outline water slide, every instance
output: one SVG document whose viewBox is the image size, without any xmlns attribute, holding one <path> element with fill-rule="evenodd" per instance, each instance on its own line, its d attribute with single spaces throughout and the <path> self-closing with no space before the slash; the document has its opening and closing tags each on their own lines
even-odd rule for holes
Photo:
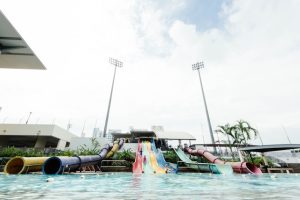
<svg viewBox="0 0 300 200">
<path fill-rule="evenodd" d="M 100 151 L 98 155 L 86 156 L 63 157 L 53 157 L 49 158 L 45 161 L 43 165 L 42 170 L 44 174 L 61 174 L 65 172 L 73 172 L 78 170 L 82 167 L 91 166 L 99 164 L 102 160 L 106 158 L 110 149 L 112 149 L 109 144 L 106 144 Z M 123 146 L 124 141 L 125 140 L 121 139 L 116 146 L 116 143 L 114 146 L 119 148 Z M 112 153 L 113 153 L 117 151 L 116 147 Z"/>
<path fill-rule="evenodd" d="M 166 162 L 162 153 L 160 149 L 157 149 L 153 140 L 151 142 L 152 151 L 155 153 L 157 161 L 157 162 L 161 168 L 167 168 L 167 172 L 170 173 L 177 173 L 178 167 L 177 169 L 177 165 L 172 163 Z"/>
<path fill-rule="evenodd" d="M 142 153 L 142 145 L 139 139 L 138 142 L 138 148 L 136 153 L 135 162 L 133 164 L 133 173 L 136 174 L 140 174 L 143 172 Z"/>
<path fill-rule="evenodd" d="M 117 141 L 119 140 L 114 141 L 113 147 L 112 148 L 108 154 L 107 153 L 106 158 L 109 158 L 113 156 L 114 154 L 115 153 L 121 149 L 124 143 L 124 139 L 120 139 L 122 140 Z"/>
<path fill-rule="evenodd" d="M 261 169 L 252 164 L 245 162 L 226 162 L 220 159 L 209 152 L 205 150 L 202 149 L 194 150 L 190 148 L 186 148 L 185 151 L 190 154 L 193 155 L 198 156 L 202 156 L 204 157 L 212 163 L 221 165 L 225 165 L 226 164 L 231 165 L 232 168 L 234 172 L 238 173 L 255 174 L 262 174 Z"/>
<path fill-rule="evenodd" d="M 151 145 L 152 144 L 148 141 L 144 142 L 144 144 L 146 148 L 145 151 L 143 148 L 143 151 L 147 157 L 149 155 L 150 160 L 146 159 L 149 161 L 154 173 L 158 173 L 163 174 L 161 173 L 166 173 L 166 168 L 164 167 L 159 166 L 158 162 L 157 161 L 156 156 L 152 150 Z"/>
<path fill-rule="evenodd" d="M 202 172 L 208 172 L 216 174 L 232 174 L 233 172 L 232 167 L 229 165 L 219 164 L 203 163 L 199 163 L 195 161 L 193 161 L 179 148 L 176 149 L 174 148 L 175 153 L 177 154 L 181 161 L 182 161 L 189 167 L 198 170 Z"/>
<path fill-rule="evenodd" d="M 135 161 L 133 165 L 133 173 L 137 173 L 154 174 L 165 174 L 167 169 L 167 168 L 164 167 L 159 165 L 157 158 L 155 153 L 153 152 L 151 143 L 148 141 L 142 141 L 141 143 L 139 139 L 138 148 L 138 149 L 136 153 L 136 157 Z"/>
<path fill-rule="evenodd" d="M 6 164 L 4 169 L 4 173 L 11 174 L 22 174 L 26 173 L 33 172 L 41 171 L 43 163 L 49 158 L 47 157 L 24 157 L 16 156 L 18 157 L 11 158 Z"/>
<path fill-rule="evenodd" d="M 110 144 L 106 144 L 103 149 L 102 148 L 99 154 L 99 155 L 88 156 L 84 156 L 64 157 L 52 157 L 46 160 L 43 165 L 42 170 L 44 174 L 61 174 L 65 172 L 73 172 L 78 170 L 82 167 L 88 166 L 95 165 L 99 164 L 106 156 L 110 148 Z"/>
<path fill-rule="evenodd" d="M 155 169 L 152 168 L 150 157 L 149 151 L 147 147 L 146 142 L 142 142 L 142 165 L 143 173 L 148 174 L 152 174 L 156 172 Z"/>
</svg>

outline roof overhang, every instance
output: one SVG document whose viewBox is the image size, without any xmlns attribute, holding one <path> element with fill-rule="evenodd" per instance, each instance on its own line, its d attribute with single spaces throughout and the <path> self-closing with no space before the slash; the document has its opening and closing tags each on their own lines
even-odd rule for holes
<svg viewBox="0 0 300 200">
<path fill-rule="evenodd" d="M 0 9 L 0 68 L 23 69 L 46 69 L 42 63 L 27 44 L 25 41 L 8 20 L 5 16 Z"/>
<path fill-rule="evenodd" d="M 131 138 L 132 135 L 129 133 L 111 133 L 111 135 L 115 138 Z"/>
<path fill-rule="evenodd" d="M 155 131 L 133 130 L 129 132 L 136 138 L 153 138 L 169 140 L 196 140 L 196 138 L 190 134 L 186 132 L 176 131 Z"/>
<path fill-rule="evenodd" d="M 150 138 L 155 137 L 155 133 L 152 131 L 143 131 L 137 130 L 139 131 L 135 130 L 133 130 L 129 132 L 133 135 L 134 138 L 146 138 L 144 137 Z"/>
<path fill-rule="evenodd" d="M 239 149 L 240 151 L 249 152 L 259 152 L 261 153 L 275 151 L 280 151 L 285 150 L 296 149 L 300 148 L 300 144 L 277 144 L 275 145 L 264 145 L 248 147 L 241 148 Z"/>
<path fill-rule="evenodd" d="M 196 140 L 196 138 L 190 134 L 186 132 L 176 131 L 155 131 L 156 137 L 160 139 L 173 140 Z"/>
</svg>

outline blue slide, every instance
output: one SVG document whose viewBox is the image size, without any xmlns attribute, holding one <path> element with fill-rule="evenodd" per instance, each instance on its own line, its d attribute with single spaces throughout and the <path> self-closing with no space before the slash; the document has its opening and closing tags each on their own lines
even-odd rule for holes
<svg viewBox="0 0 300 200">
<path fill-rule="evenodd" d="M 168 169 L 168 173 L 177 173 L 177 165 L 172 163 L 166 162 L 162 153 L 161 150 L 156 148 L 153 138 L 151 141 L 151 146 L 152 150 L 155 154 L 157 161 L 157 162 L 161 168 L 166 168 Z"/>
</svg>

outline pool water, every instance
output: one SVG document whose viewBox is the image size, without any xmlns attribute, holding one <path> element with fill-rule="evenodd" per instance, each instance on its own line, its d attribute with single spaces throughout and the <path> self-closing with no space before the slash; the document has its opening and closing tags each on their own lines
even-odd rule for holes
<svg viewBox="0 0 300 200">
<path fill-rule="evenodd" d="M 249 175 L 217 175 L 193 173 L 158 175 L 134 175 L 131 173 L 105 173 L 101 175 L 81 175 L 77 174 L 71 175 L 48 176 L 44 175 L 0 175 L 0 199 L 49 199 L 53 200 L 60 199 L 83 199 L 87 200 L 98 199 L 231 199 L 300 199 L 300 174 L 279 174 L 273 175 L 267 174 L 259 176 Z M 53 182 L 47 182 L 47 178 L 52 178 Z"/>
</svg>

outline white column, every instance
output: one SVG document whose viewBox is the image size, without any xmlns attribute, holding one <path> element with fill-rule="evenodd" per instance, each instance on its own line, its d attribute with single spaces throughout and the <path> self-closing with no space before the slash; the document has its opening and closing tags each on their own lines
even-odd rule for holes
<svg viewBox="0 0 300 200">
<path fill-rule="evenodd" d="M 238 154 L 240 159 L 240 162 L 244 162 L 244 158 L 240 150 L 238 150 Z"/>
<path fill-rule="evenodd" d="M 45 146 L 47 142 L 46 138 L 42 137 L 38 137 L 38 138 L 35 144 L 34 148 L 45 148 Z"/>
<path fill-rule="evenodd" d="M 64 150 L 66 145 L 66 141 L 60 139 L 57 145 L 56 149 L 63 150 Z"/>
<path fill-rule="evenodd" d="M 267 161 L 265 156 L 264 153 L 261 153 L 262 158 L 265 166 L 268 166 L 268 161 Z"/>
</svg>

